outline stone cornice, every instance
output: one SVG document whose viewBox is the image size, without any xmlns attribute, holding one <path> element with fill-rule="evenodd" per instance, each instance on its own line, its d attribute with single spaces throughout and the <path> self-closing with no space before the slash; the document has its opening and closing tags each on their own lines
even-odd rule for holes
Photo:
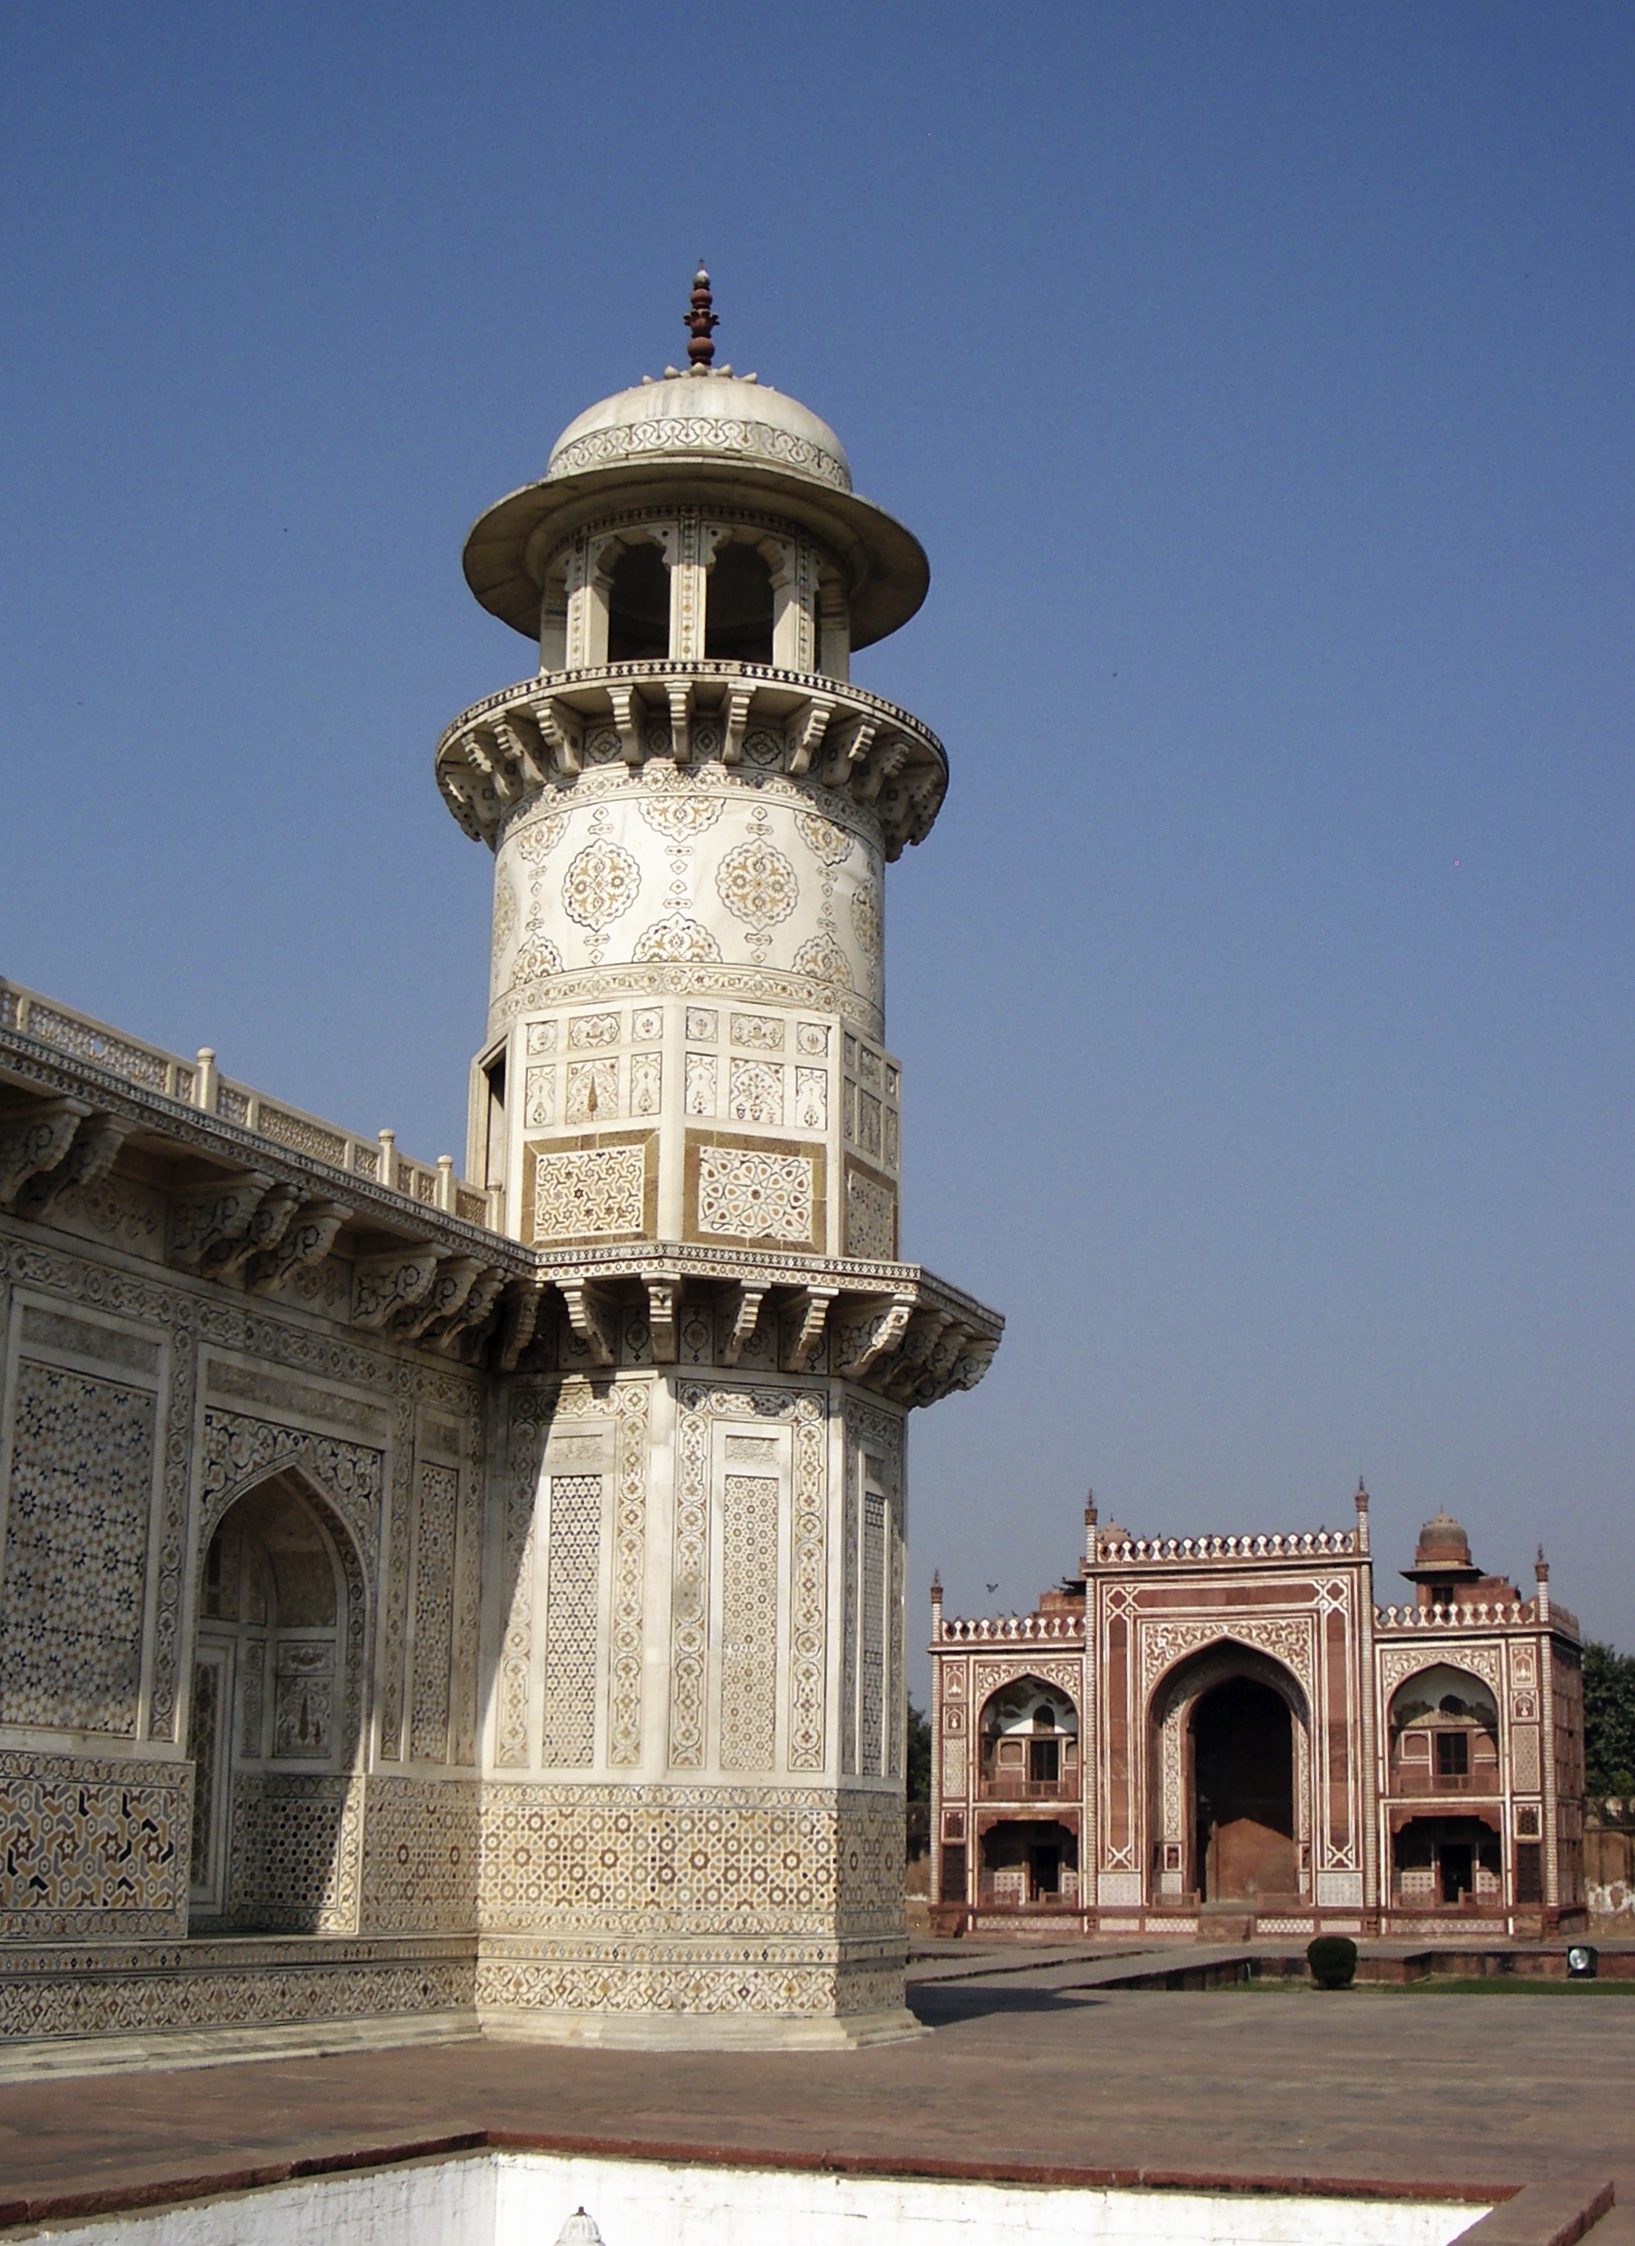
<svg viewBox="0 0 1635 2246">
<path fill-rule="evenodd" d="M 781 744 L 776 770 L 833 791 L 878 819 L 885 856 L 893 860 L 930 831 L 947 789 L 947 756 L 938 738 L 910 713 L 862 688 L 819 675 L 732 662 L 657 660 L 538 675 L 473 704 L 446 728 L 434 752 L 438 784 L 452 813 L 467 834 L 494 846 L 517 806 L 549 788 L 568 789 L 596 761 L 595 736 L 616 736 L 618 748 L 605 759 L 635 770 L 657 755 L 684 767 L 728 773 L 741 762 L 746 734 L 771 732 Z"/>
<path fill-rule="evenodd" d="M 112 1165 L 124 1148 L 189 1165 L 169 1199 L 164 1256 L 176 1273 L 268 1294 L 303 1265 L 320 1262 L 345 1230 L 355 1278 L 346 1323 L 506 1372 L 527 1365 L 546 1301 L 560 1301 L 574 1333 L 598 1363 L 615 1363 L 609 1315 L 622 1305 L 644 1302 L 655 1364 L 678 1362 L 678 1330 L 688 1305 L 728 1311 L 719 1362 L 731 1366 L 763 1319 L 785 1372 L 821 1371 L 824 1346 L 829 1371 L 908 1409 L 975 1385 L 987 1369 L 1004 1327 L 1000 1316 L 917 1265 L 667 1241 L 553 1252 L 522 1243 L 289 1146 L 11 1026 L 0 1025 L 0 1203 L 13 1218 L 45 1223 L 58 1195 Z"/>
</svg>

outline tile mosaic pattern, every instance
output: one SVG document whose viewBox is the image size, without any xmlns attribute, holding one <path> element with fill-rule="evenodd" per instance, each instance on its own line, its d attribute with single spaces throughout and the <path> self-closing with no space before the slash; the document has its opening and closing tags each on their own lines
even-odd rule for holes
<svg viewBox="0 0 1635 2246">
<path fill-rule="evenodd" d="M 644 1224 L 645 1156 L 640 1146 L 611 1146 L 539 1154 L 535 1167 L 534 1238 L 540 1243 L 601 1235 L 640 1234 Z"/>
<path fill-rule="evenodd" d="M 776 1154 L 705 1144 L 698 1148 L 697 1218 L 699 1235 L 748 1240 L 766 1239 L 806 1244 L 812 1236 L 814 1227 L 814 1166 L 810 1157 L 798 1154 Z"/>
<path fill-rule="evenodd" d="M 248 1930 L 300 1933 L 352 1933 L 358 1926 L 364 1781 L 353 1777 L 240 1772 L 233 1780 L 226 1922 Z"/>
<path fill-rule="evenodd" d="M 550 1477 L 541 1759 L 547 1767 L 588 1767 L 594 1763 L 598 1601 L 604 1504 L 602 1475 L 578 1474 Z"/>
<path fill-rule="evenodd" d="M 0 1611 L 0 1718 L 7 1722 L 130 1736 L 137 1732 L 157 1401 L 154 1392 L 25 1359 L 18 1365 Z"/>
<path fill-rule="evenodd" d="M 193 1764 L 120 1763 L 19 1751 L 0 1753 L 0 1794 L 5 1810 L 4 1844 L 0 1848 L 0 1935 L 8 1939 L 85 1939 L 108 1934 L 176 1938 L 186 1929 L 188 1848 L 193 1784 Z"/>
<path fill-rule="evenodd" d="M 722 1595 L 719 1760 L 724 1771 L 771 1771 L 775 1752 L 778 1614 L 778 1482 L 774 1477 L 727 1473 L 722 1494 Z"/>
<path fill-rule="evenodd" d="M 417 1759 L 442 1762 L 447 1754 L 453 1665 L 454 1593 L 458 1522 L 459 1475 L 455 1469 L 428 1461 L 420 1463 L 418 1475 L 413 1607 L 413 1650 L 410 1730 L 411 1754 Z"/>
</svg>

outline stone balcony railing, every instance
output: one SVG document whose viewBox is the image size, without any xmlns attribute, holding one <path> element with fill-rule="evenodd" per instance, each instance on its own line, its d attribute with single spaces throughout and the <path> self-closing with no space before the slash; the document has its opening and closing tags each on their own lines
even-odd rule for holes
<svg viewBox="0 0 1635 2246">
<path fill-rule="evenodd" d="M 691 662 L 658 659 L 538 675 L 471 705 L 444 731 L 434 755 L 438 782 L 453 815 L 469 835 L 494 845 L 513 806 L 548 786 L 563 787 L 596 766 L 640 767 L 655 757 L 683 767 L 709 764 L 814 780 L 874 810 L 889 860 L 928 834 L 947 789 L 947 758 L 937 737 L 910 713 L 862 688 L 818 675 L 721 660 Z"/>
<path fill-rule="evenodd" d="M 1053 1780 L 1036 1780 L 1013 1774 L 982 1773 L 978 1779 L 976 1794 L 979 1803 L 1017 1803 L 1058 1801 L 1075 1802 L 1079 1799 L 1082 1781 L 1078 1772 L 1074 1769 Z"/>
<path fill-rule="evenodd" d="M 1388 1605 L 1374 1609 L 1376 1634 L 1400 1632 L 1421 1633 L 1463 1631 L 1484 1628 L 1538 1628 L 1543 1624 L 1575 1637 L 1580 1635 L 1578 1618 L 1552 1599 L 1547 1610 L 1537 1598 L 1531 1600 L 1479 1602 L 1449 1606 Z"/>
<path fill-rule="evenodd" d="M 136 1039 L 8 981 L 0 980 L 0 1030 L 11 1030 L 151 1091 L 415 1203 L 494 1230 L 495 1216 L 489 1192 L 457 1177 L 449 1156 L 427 1165 L 398 1153 L 391 1130 L 366 1138 L 301 1111 L 220 1074 L 210 1047 L 188 1059 Z"/>
<path fill-rule="evenodd" d="M 991 1618 L 934 1618 L 933 1643 L 1082 1643 L 1086 1634 L 1083 1614 L 1065 1612 Z"/>
<path fill-rule="evenodd" d="M 1205 1561 L 1232 1561 L 1357 1556 L 1362 1549 L 1357 1531 L 1321 1530 L 1310 1532 L 1096 1540 L 1095 1559 L 1102 1565 L 1167 1563 L 1187 1565 Z"/>
</svg>

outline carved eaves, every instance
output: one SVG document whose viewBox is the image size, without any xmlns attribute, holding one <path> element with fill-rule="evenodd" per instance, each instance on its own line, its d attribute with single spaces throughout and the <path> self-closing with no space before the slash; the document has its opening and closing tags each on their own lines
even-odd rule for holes
<svg viewBox="0 0 1635 2246">
<path fill-rule="evenodd" d="M 213 1276 L 248 1232 L 259 1207 L 276 1182 L 271 1174 L 250 1170 L 171 1195 L 166 1249 L 170 1262 L 180 1270 Z"/>
<path fill-rule="evenodd" d="M 320 1264 L 329 1253 L 340 1229 L 351 1213 L 346 1205 L 328 1200 L 306 1200 L 291 1214 L 275 1244 L 252 1252 L 243 1266 L 246 1288 L 255 1295 L 271 1294 L 297 1272 Z"/>
<path fill-rule="evenodd" d="M 353 1324 L 369 1330 L 383 1330 L 391 1320 L 421 1304 L 432 1287 L 445 1252 L 428 1243 L 418 1243 L 358 1260 L 354 1273 Z"/>
<path fill-rule="evenodd" d="M 41 1102 L 23 1114 L 0 1121 L 0 1205 L 12 1206 L 18 1193 L 35 1175 L 54 1170 L 67 1154 L 82 1120 L 90 1113 L 89 1104 L 71 1097 Z"/>
</svg>

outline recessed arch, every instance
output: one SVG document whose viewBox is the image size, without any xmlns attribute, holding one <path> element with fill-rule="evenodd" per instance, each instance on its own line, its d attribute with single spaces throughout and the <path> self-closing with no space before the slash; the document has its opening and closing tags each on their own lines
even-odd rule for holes
<svg viewBox="0 0 1635 2246">
<path fill-rule="evenodd" d="M 1079 1713 L 1073 1697 L 1065 1688 L 1034 1675 L 1022 1674 L 995 1687 L 982 1703 L 978 1717 L 979 1789 L 984 1799 L 1064 1799 L 1077 1792 Z"/>
<path fill-rule="evenodd" d="M 287 1463 L 226 1494 L 204 1525 L 199 1554 L 189 1745 L 195 1768 L 195 1801 L 189 1865 L 192 1922 L 243 1931 L 345 1931 L 356 1909 L 340 1864 L 352 1774 L 360 1762 L 365 1711 L 366 1579 L 361 1556 L 340 1510 L 300 1467 Z"/>
<path fill-rule="evenodd" d="M 1189 1650 L 1159 1677 L 1149 1698 L 1148 1815 L 1155 1883 L 1163 1899 L 1264 1906 L 1271 1899 L 1292 1902 L 1310 1889 L 1310 1717 L 1306 1692 L 1292 1671 L 1271 1653 L 1225 1633 Z"/>
</svg>

